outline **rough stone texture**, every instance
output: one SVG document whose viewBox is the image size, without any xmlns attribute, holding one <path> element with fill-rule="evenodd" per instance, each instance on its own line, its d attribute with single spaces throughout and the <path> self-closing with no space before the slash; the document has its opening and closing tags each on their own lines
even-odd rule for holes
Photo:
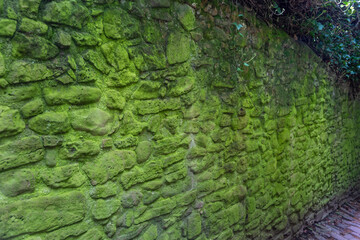
<svg viewBox="0 0 360 240">
<path fill-rule="evenodd" d="M 334 85 L 335 77 L 306 46 L 292 40 L 281 31 L 270 28 L 242 9 L 237 10 L 225 3 L 208 5 L 200 9 L 199 1 L 156 0 L 146 1 L 79 0 L 49 1 L 32 0 L 0 1 L 0 103 L 0 239 L 97 239 L 160 239 L 290 239 L 303 223 L 323 215 L 321 209 L 344 190 L 353 185 L 360 175 L 359 150 L 360 109 L 358 100 L 349 100 L 346 93 Z M 242 36 L 231 34 L 234 21 L 243 24 Z M 242 66 L 241 72 L 236 71 L 234 59 Z M 250 58 L 249 67 L 242 64 Z"/>
</svg>

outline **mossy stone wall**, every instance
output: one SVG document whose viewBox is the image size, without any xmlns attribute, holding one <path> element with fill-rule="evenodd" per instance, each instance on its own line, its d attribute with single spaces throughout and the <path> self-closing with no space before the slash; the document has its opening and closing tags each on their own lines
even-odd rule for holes
<svg viewBox="0 0 360 240">
<path fill-rule="evenodd" d="M 360 110 L 358 102 L 348 100 L 347 95 L 334 85 L 334 78 L 311 50 L 276 29 L 270 28 L 250 14 L 224 4 L 205 5 L 166 0 L 132 1 L 98 0 L 0 0 L 0 239 L 52 240 L 57 239 L 141 239 L 145 240 L 206 239 L 287 239 L 298 231 L 303 221 L 316 218 L 318 211 L 330 201 L 356 183 L 360 173 L 359 158 L 359 132 Z M 233 22 L 242 23 L 241 36 L 235 31 Z"/>
</svg>

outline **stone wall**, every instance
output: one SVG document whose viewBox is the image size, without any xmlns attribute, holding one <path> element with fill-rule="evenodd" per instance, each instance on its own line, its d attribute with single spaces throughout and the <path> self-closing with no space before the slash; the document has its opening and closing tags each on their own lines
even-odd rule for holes
<svg viewBox="0 0 360 240">
<path fill-rule="evenodd" d="M 324 205 L 353 185 L 359 176 L 359 104 L 349 100 L 346 94 L 333 85 L 334 79 L 321 62 L 307 47 L 294 41 L 281 31 L 270 28 L 250 14 L 226 5 L 190 5 L 168 0 L 133 1 L 77 0 L 48 1 L 34 0 L 0 0 L 0 239 L 46 240 L 51 239 L 140 239 L 147 240 L 202 239 L 283 239 L 297 232 L 304 219 L 311 220 Z M 240 35 L 235 29 L 233 22 L 241 23 Z"/>
</svg>

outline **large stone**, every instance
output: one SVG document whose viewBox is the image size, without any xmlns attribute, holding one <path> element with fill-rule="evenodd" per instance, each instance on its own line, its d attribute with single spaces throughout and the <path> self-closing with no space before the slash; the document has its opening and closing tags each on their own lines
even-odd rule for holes
<svg viewBox="0 0 360 240">
<path fill-rule="evenodd" d="M 40 197 L 27 200 L 18 201 L 0 206 L 0 238 L 4 239 L 16 236 L 20 234 L 40 232 L 46 230 L 52 230 L 81 221 L 85 217 L 86 211 L 85 198 L 82 193 L 76 191 L 54 196 Z"/>
<path fill-rule="evenodd" d="M 137 157 L 137 161 L 138 163 L 142 163 L 146 161 L 150 156 L 152 151 L 152 146 L 151 142 L 147 141 L 143 141 L 139 143 L 135 151 L 136 151 Z"/>
<path fill-rule="evenodd" d="M 94 187 L 90 190 L 90 196 L 95 199 L 102 198 L 106 198 L 111 197 L 116 195 L 119 187 L 116 183 L 109 181 L 102 185 L 98 185 Z"/>
<path fill-rule="evenodd" d="M 32 192 L 35 188 L 35 176 L 33 172 L 31 170 L 27 169 L 20 169 L 22 170 L 9 171 L 1 174 L 0 177 L 0 189 L 3 194 L 10 197 L 13 197 L 23 193 L 30 192 Z"/>
<path fill-rule="evenodd" d="M 79 166 L 78 164 L 69 164 L 71 165 L 67 165 L 46 170 L 41 173 L 41 177 L 45 184 L 53 188 L 68 188 L 79 187 L 84 184 L 86 180 L 86 176 L 80 171 Z"/>
<path fill-rule="evenodd" d="M 182 63 L 186 61 L 190 58 L 191 51 L 190 46 L 190 38 L 186 35 L 179 32 L 178 32 L 170 34 L 168 39 L 168 43 L 166 51 L 168 63 L 171 64 Z"/>
<path fill-rule="evenodd" d="M 39 81 L 51 78 L 53 76 L 53 72 L 44 65 L 45 64 L 28 62 L 20 60 L 21 61 L 16 61 L 12 64 L 10 68 L 10 72 L 7 77 L 7 81 L 11 84 L 20 83 L 25 83 L 30 82 Z"/>
<path fill-rule="evenodd" d="M 19 140 L 0 146 L 0 171 L 9 169 L 30 163 L 37 162 L 44 158 L 44 151 L 42 143 L 40 137 L 32 136 Z"/>
<path fill-rule="evenodd" d="M 14 34 L 16 30 L 16 28 L 17 22 L 15 20 L 7 19 L 0 18 L 0 36 L 7 37 L 12 37 Z"/>
<path fill-rule="evenodd" d="M 43 134 L 59 134 L 68 132 L 70 129 L 70 125 L 69 121 L 68 114 L 64 112 L 46 112 L 33 118 L 29 120 L 29 128 L 36 132 Z"/>
<path fill-rule="evenodd" d="M 66 0 L 58 2 L 53 1 L 46 4 L 42 12 L 43 21 L 51 23 L 69 25 L 67 26 L 75 27 L 80 29 L 83 25 L 85 20 L 89 17 L 89 11 L 85 6 L 78 2 L 74 0 Z"/>
<path fill-rule="evenodd" d="M 0 138 L 2 137 L 6 137 L 16 135 L 22 132 L 25 128 L 25 124 L 23 120 L 22 120 L 18 110 L 11 109 L 8 107 L 4 106 L 0 106 Z"/>
<path fill-rule="evenodd" d="M 35 116 L 44 112 L 44 106 L 45 108 L 43 101 L 39 98 L 36 99 L 27 103 L 21 108 L 21 112 L 24 117 L 27 118 Z"/>
<path fill-rule="evenodd" d="M 200 235 L 201 231 L 201 217 L 199 213 L 194 211 L 193 211 L 189 217 L 188 216 L 187 223 L 187 235 L 188 239 L 193 239 L 197 236 Z"/>
<path fill-rule="evenodd" d="M 55 57 L 59 53 L 59 49 L 53 43 L 42 37 L 36 36 L 29 36 L 19 33 L 17 33 L 12 40 L 12 53 L 15 57 L 19 57 L 19 58 L 27 56 L 34 59 L 47 60 Z"/>
<path fill-rule="evenodd" d="M 135 72 L 129 70 L 129 69 L 125 69 L 119 72 L 110 72 L 110 73 L 106 79 L 105 77 L 105 82 L 107 86 L 112 87 L 124 87 L 130 85 L 139 81 L 139 78 Z"/>
<path fill-rule="evenodd" d="M 115 42 L 110 42 L 106 43 L 101 46 L 101 50 L 106 59 L 108 63 L 112 66 L 118 71 L 120 71 L 126 68 L 129 64 L 129 57 L 128 53 L 124 47 L 119 44 Z"/>
<path fill-rule="evenodd" d="M 156 45 L 143 45 L 132 52 L 132 55 L 134 55 L 134 59 L 136 67 L 141 71 L 158 70 L 165 69 L 166 67 L 166 60 L 165 53 L 162 47 L 160 47 Z"/>
<path fill-rule="evenodd" d="M 88 109 L 78 110 L 71 112 L 71 124 L 74 130 L 85 131 L 90 133 L 96 136 L 102 136 L 110 133 L 112 129 L 113 116 L 107 112 L 97 108 L 92 108 Z"/>
<path fill-rule="evenodd" d="M 82 86 L 72 86 L 68 87 L 48 88 L 44 88 L 44 97 L 47 104 L 52 105 L 59 105 L 67 103 L 77 105 L 85 104 L 97 102 L 101 97 L 101 93 L 100 89 L 92 87 Z"/>
<path fill-rule="evenodd" d="M 138 121 L 134 115 L 131 111 L 125 111 L 124 114 L 123 121 L 122 119 L 120 130 L 119 128 L 119 133 L 123 135 L 127 135 L 128 134 L 132 135 L 136 135 L 140 134 L 147 125 L 147 123 L 142 122 Z"/>
<path fill-rule="evenodd" d="M 136 161 L 136 156 L 135 152 L 128 150 L 117 150 L 105 153 L 101 158 L 94 162 L 89 162 L 84 165 L 83 169 L 91 180 L 92 185 L 102 184 L 106 182 L 125 170 L 131 168 L 135 165 Z"/>
<path fill-rule="evenodd" d="M 104 14 L 104 31 L 106 36 L 110 38 L 119 39 L 132 39 L 136 38 L 140 36 L 139 21 L 131 16 L 125 11 L 119 8 L 108 8 Z"/>
<path fill-rule="evenodd" d="M 106 101 L 106 106 L 111 109 L 123 110 L 125 106 L 126 102 L 126 100 L 118 91 L 114 90 L 108 90 L 105 95 Z"/>
</svg>

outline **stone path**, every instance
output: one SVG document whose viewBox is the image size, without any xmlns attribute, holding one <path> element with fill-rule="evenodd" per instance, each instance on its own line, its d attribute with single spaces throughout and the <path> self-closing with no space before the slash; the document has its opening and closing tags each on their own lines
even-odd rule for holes
<svg viewBox="0 0 360 240">
<path fill-rule="evenodd" d="M 300 240 L 360 240 L 360 197 L 350 200 L 337 209 L 336 211 L 328 215 L 325 219 L 320 222 L 315 223 L 313 226 L 307 227 L 303 230 L 303 234 L 295 239 Z"/>
</svg>

